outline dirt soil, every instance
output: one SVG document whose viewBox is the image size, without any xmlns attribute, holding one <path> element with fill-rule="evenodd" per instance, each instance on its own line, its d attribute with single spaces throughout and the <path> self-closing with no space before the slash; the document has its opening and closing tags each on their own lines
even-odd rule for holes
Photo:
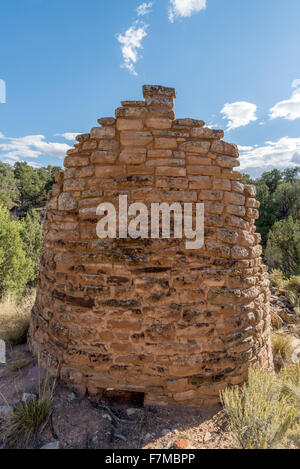
<svg viewBox="0 0 300 469">
<path fill-rule="evenodd" d="M 38 436 L 36 443 L 36 448 L 58 439 L 60 448 L 75 449 L 164 449 L 173 448 L 176 441 L 181 439 L 188 440 L 190 449 L 231 449 L 235 447 L 234 437 L 229 430 L 224 413 L 220 405 L 212 408 L 182 408 L 138 407 L 136 403 L 112 401 L 97 401 L 89 397 L 79 398 L 61 383 L 57 382 L 52 408 L 52 413 L 45 427 Z M 0 365 L 0 391 L 11 406 L 19 402 L 24 392 L 29 393 L 36 393 L 38 380 L 38 364 L 29 352 L 26 345 L 21 345 L 8 350 L 7 365 Z M 20 370 L 14 372 L 12 365 L 18 360 L 27 360 L 28 364 Z M 6 405 L 3 401 L 0 405 Z"/>
</svg>

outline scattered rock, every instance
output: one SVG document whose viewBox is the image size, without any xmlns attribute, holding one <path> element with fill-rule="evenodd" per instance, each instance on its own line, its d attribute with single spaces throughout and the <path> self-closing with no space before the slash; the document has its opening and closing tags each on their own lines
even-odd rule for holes
<svg viewBox="0 0 300 469">
<path fill-rule="evenodd" d="M 103 413 L 102 418 L 109 420 L 111 422 L 112 421 L 112 417 L 108 414 L 104 414 Z"/>
<path fill-rule="evenodd" d="M 141 411 L 141 409 L 137 408 L 130 408 L 126 410 L 127 415 L 130 416 L 136 415 L 140 413 Z"/>
<path fill-rule="evenodd" d="M 114 436 L 116 438 L 122 440 L 126 442 L 127 440 L 127 439 L 124 435 L 115 433 Z"/>
<path fill-rule="evenodd" d="M 7 406 L 0 406 L 0 418 L 6 418 L 10 416 L 12 414 L 13 410 L 11 407 Z"/>
<path fill-rule="evenodd" d="M 152 433 L 147 433 L 144 438 L 145 441 L 147 441 L 154 437 L 155 435 Z"/>
<path fill-rule="evenodd" d="M 25 403 L 32 400 L 36 400 L 36 396 L 35 394 L 27 393 L 23 393 L 21 401 L 23 402 L 21 403 Z"/>
<path fill-rule="evenodd" d="M 270 299 L 270 310 L 271 314 L 272 324 L 275 329 L 279 329 L 281 327 L 286 324 L 295 324 L 297 321 L 297 315 L 293 307 L 287 298 L 283 296 L 279 297 L 273 294 Z"/>
<path fill-rule="evenodd" d="M 204 436 L 203 441 L 204 443 L 208 442 L 211 438 L 212 436 L 210 432 L 206 432 Z"/>
<path fill-rule="evenodd" d="M 59 448 L 59 441 L 54 441 L 52 442 L 47 444 L 40 448 L 40 449 L 45 450 L 58 450 Z"/>
<path fill-rule="evenodd" d="M 76 394 L 73 392 L 68 395 L 68 400 L 71 401 L 76 400 L 77 398 Z"/>
<path fill-rule="evenodd" d="M 167 428 L 165 429 L 163 429 L 161 433 L 163 435 L 161 436 L 165 436 L 171 432 L 171 430 Z"/>
<path fill-rule="evenodd" d="M 189 449 L 191 448 L 191 444 L 189 440 L 185 439 L 178 439 L 174 441 L 173 447 L 176 449 L 184 450 Z"/>
</svg>

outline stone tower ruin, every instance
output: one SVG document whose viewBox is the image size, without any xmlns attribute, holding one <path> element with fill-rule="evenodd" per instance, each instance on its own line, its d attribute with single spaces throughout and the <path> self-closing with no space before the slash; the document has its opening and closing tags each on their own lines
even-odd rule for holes
<svg viewBox="0 0 300 469">
<path fill-rule="evenodd" d="M 189 118 L 175 120 L 172 101 L 176 96 L 175 89 L 158 86 L 143 86 L 144 101 L 124 101 L 116 111 L 116 118 L 101 118 L 89 134 L 79 135 L 73 149 L 68 151 L 64 164 L 66 169 L 56 175 L 56 182 L 50 192 L 44 224 L 44 245 L 37 298 L 32 314 L 29 341 L 32 351 L 58 371 L 59 377 L 79 394 L 102 395 L 111 392 L 139 393 L 145 405 L 199 405 L 212 404 L 219 400 L 219 392 L 228 385 L 241 383 L 246 379 L 249 365 L 257 362 L 264 366 L 271 366 L 269 304 L 269 293 L 266 269 L 261 260 L 260 236 L 255 231 L 255 220 L 258 215 L 255 187 L 239 183 L 242 174 L 232 168 L 239 166 L 237 146 L 223 142 L 223 131 L 206 128 L 203 121 Z M 205 207 L 205 244 L 200 250 L 186 250 L 184 239 L 99 239 L 96 232 L 98 205 L 103 202 L 117 203 L 118 195 L 128 195 L 128 202 L 182 202 L 203 202 Z"/>
</svg>

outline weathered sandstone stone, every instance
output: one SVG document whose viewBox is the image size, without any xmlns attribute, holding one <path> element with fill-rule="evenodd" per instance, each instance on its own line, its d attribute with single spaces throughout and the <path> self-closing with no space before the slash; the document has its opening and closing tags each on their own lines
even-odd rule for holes
<svg viewBox="0 0 300 469">
<path fill-rule="evenodd" d="M 205 124 L 205 122 L 201 120 L 198 120 L 189 118 L 185 118 L 183 119 L 178 119 L 174 120 L 173 128 L 174 127 L 203 127 Z"/>
<path fill-rule="evenodd" d="M 113 164 L 116 160 L 118 156 L 118 153 L 116 152 L 104 151 L 95 151 L 97 152 L 93 152 L 91 156 L 91 163 L 96 163 Z"/>
<path fill-rule="evenodd" d="M 143 88 L 143 95 L 144 97 L 149 96 L 162 96 L 172 98 L 176 98 L 176 90 L 173 88 L 165 87 L 157 85 L 144 85 Z"/>
<path fill-rule="evenodd" d="M 116 120 L 115 119 L 111 117 L 106 117 L 108 118 L 102 118 L 98 119 L 97 123 L 98 122 L 101 125 L 106 126 L 110 126 L 115 125 Z"/>
<path fill-rule="evenodd" d="M 199 138 L 212 140 L 217 139 L 222 139 L 224 136 L 224 131 L 222 130 L 215 130 L 208 128 L 193 128 L 190 133 L 191 137 L 195 138 Z"/>
<path fill-rule="evenodd" d="M 119 118 L 118 120 L 117 118 L 117 128 L 119 131 L 126 130 L 142 130 L 143 128 L 143 121 L 139 119 L 131 119 L 131 120 L 123 118 Z"/>
<path fill-rule="evenodd" d="M 192 141 L 188 142 L 185 142 L 180 145 L 180 150 L 185 151 L 191 153 L 203 154 L 203 155 L 208 153 L 210 146 L 210 142 L 204 141 Z"/>
<path fill-rule="evenodd" d="M 146 146 L 151 143 L 152 143 L 153 139 L 151 132 L 145 131 L 122 131 L 120 135 L 120 141 L 123 146 Z"/>
<path fill-rule="evenodd" d="M 91 131 L 91 138 L 94 139 L 113 138 L 115 137 L 115 129 L 112 127 L 94 127 Z"/>
<path fill-rule="evenodd" d="M 146 156 L 147 152 L 146 149 L 142 148 L 126 148 L 126 149 L 122 151 L 119 158 L 121 163 L 130 164 L 138 164 L 145 163 L 146 161 Z"/>
<path fill-rule="evenodd" d="M 70 194 L 66 192 L 65 192 L 61 194 L 58 199 L 58 210 L 67 211 L 72 211 L 77 209 L 78 203 L 76 199 Z"/>
</svg>

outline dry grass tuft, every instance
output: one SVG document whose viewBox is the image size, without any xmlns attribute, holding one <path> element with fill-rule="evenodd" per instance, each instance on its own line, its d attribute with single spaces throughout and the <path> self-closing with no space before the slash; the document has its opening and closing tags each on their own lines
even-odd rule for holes
<svg viewBox="0 0 300 469">
<path fill-rule="evenodd" d="M 286 295 L 287 298 L 290 302 L 294 309 L 298 314 L 299 316 L 300 306 L 300 277 L 299 275 L 297 276 L 292 276 L 286 283 L 287 294 Z"/>
<path fill-rule="evenodd" d="M 290 400 L 282 390 L 281 382 L 276 376 L 266 371 L 256 368 L 249 368 L 249 381 L 240 387 L 237 386 L 225 389 L 221 394 L 221 399 L 229 418 L 230 426 L 235 436 L 240 447 L 244 449 L 268 449 L 284 447 L 287 438 L 290 431 L 295 428 L 300 410 L 290 403 Z"/>
<path fill-rule="evenodd" d="M 282 393 L 289 398 L 292 403 L 298 407 L 299 411 L 299 418 L 300 416 L 300 363 L 289 366 L 282 369 L 279 376 L 282 382 Z"/>
<path fill-rule="evenodd" d="M 271 287 L 272 287 L 280 292 L 284 290 L 286 286 L 286 280 L 283 273 L 280 269 L 273 269 L 269 274 L 269 278 Z"/>
<path fill-rule="evenodd" d="M 269 277 L 271 286 L 275 291 L 276 295 L 285 297 L 288 301 L 291 307 L 295 312 L 298 317 L 299 322 L 300 320 L 300 275 L 289 277 L 291 278 L 285 278 L 282 271 L 275 269 L 269 273 Z"/>
<path fill-rule="evenodd" d="M 36 399 L 32 399 L 25 402 L 21 402 L 14 408 L 12 413 L 4 420 L 0 428 L 0 436 L 6 449 L 23 449 L 34 448 L 38 432 L 42 425 L 42 424 L 46 425 L 50 414 L 55 388 L 56 380 L 51 379 L 50 374 L 47 367 L 46 377 L 43 380 L 39 379 Z M 40 377 L 41 366 L 39 361 L 39 375 Z M 7 403 L 3 395 L 3 400 Z"/>
<path fill-rule="evenodd" d="M 31 292 L 25 296 L 19 301 L 11 294 L 6 296 L 0 303 L 0 338 L 4 340 L 9 344 L 14 345 L 20 344 L 25 342 L 29 325 L 30 315 L 35 299 L 35 292 Z"/>
<path fill-rule="evenodd" d="M 281 333 L 272 333 L 271 337 L 273 354 L 275 369 L 278 371 L 285 365 L 290 363 L 292 351 L 292 349 L 289 336 L 285 334 Z"/>
<path fill-rule="evenodd" d="M 282 383 L 282 387 L 281 392 L 290 402 L 294 406 L 298 413 L 298 418 L 295 426 L 289 431 L 288 435 L 288 439 L 296 448 L 300 449 L 300 364 L 299 364 L 283 368 L 280 373 L 280 378 Z"/>
</svg>

